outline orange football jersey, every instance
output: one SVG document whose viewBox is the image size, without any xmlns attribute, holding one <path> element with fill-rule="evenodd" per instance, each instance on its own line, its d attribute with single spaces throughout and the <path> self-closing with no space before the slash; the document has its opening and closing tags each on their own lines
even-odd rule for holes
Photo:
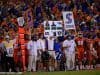
<svg viewBox="0 0 100 75">
<path fill-rule="evenodd" d="M 84 55 L 84 40 L 85 42 L 84 38 L 83 38 L 77 37 L 79 38 L 76 38 L 77 50 L 79 62 L 80 61 L 83 59 Z"/>
</svg>

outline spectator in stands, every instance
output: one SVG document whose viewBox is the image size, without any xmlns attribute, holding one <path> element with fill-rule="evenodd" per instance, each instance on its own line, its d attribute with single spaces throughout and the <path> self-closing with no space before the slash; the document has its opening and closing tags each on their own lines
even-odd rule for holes
<svg viewBox="0 0 100 75">
<path fill-rule="evenodd" d="M 3 42 L 6 49 L 7 54 L 6 55 L 6 68 L 8 72 L 11 71 L 9 72 L 13 71 L 11 72 L 16 72 L 16 71 L 15 67 L 16 69 L 15 64 L 13 55 L 14 53 L 14 48 L 15 40 L 11 40 L 10 37 L 11 36 L 6 35 L 5 39 L 7 39 Z"/>
<path fill-rule="evenodd" d="M 71 36 L 67 36 L 67 38 L 63 43 L 63 48 L 65 53 L 66 59 L 66 65 L 65 65 L 68 71 L 69 70 L 74 70 L 75 68 L 75 53 L 76 45 L 75 41 L 71 39 Z"/>
<path fill-rule="evenodd" d="M 30 41 L 28 42 L 27 47 L 29 53 L 29 57 L 28 60 L 29 58 L 28 63 L 28 71 L 31 72 L 31 71 L 35 72 L 36 71 L 36 67 L 37 55 L 38 48 L 37 39 L 35 36 L 32 36 Z"/>
<path fill-rule="evenodd" d="M 0 66 L 1 64 L 0 68 L 0 72 L 5 72 L 6 70 L 6 49 L 3 43 L 3 38 L 4 37 L 0 36 Z"/>
<path fill-rule="evenodd" d="M 47 45 L 49 54 L 51 57 L 51 59 L 54 59 L 50 62 L 52 63 L 54 61 L 55 62 L 53 66 L 51 65 L 49 65 L 49 69 L 50 71 L 54 71 L 56 67 L 56 57 L 54 47 L 54 42 L 55 38 L 52 36 L 48 37 L 47 38 Z"/>
<path fill-rule="evenodd" d="M 43 66 L 42 69 L 45 70 L 50 70 L 48 68 L 48 64 L 45 63 L 49 61 L 47 57 L 47 60 L 46 57 L 43 57 L 43 54 L 45 54 L 46 50 L 46 41 L 43 35 L 44 34 L 39 34 L 39 38 L 37 42 L 38 42 L 38 57 L 40 61 L 42 61 Z M 45 56 L 46 55 L 44 55 L 44 56 Z M 39 66 L 39 68 L 40 68 L 40 67 Z"/>
<path fill-rule="evenodd" d="M 61 61 L 62 53 L 62 46 L 61 41 L 60 43 L 58 39 L 59 38 L 55 39 L 54 46 L 55 53 L 56 55 L 57 65 L 56 70 L 63 70 L 65 69 L 61 69 L 60 62 L 63 62 Z M 64 63 L 61 64 L 64 65 Z"/>
</svg>

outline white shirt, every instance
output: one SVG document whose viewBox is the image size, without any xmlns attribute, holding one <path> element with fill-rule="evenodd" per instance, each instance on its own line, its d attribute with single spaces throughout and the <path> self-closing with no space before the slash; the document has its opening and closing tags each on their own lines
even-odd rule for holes
<svg viewBox="0 0 100 75">
<path fill-rule="evenodd" d="M 27 45 L 27 48 L 29 52 L 29 55 L 36 55 L 37 57 L 37 52 L 38 46 L 37 41 L 29 41 Z"/>
<path fill-rule="evenodd" d="M 68 47 L 65 49 L 67 52 L 67 53 L 71 54 L 75 52 L 75 50 L 76 44 L 74 40 L 65 40 L 63 43 L 63 47 Z"/>
<path fill-rule="evenodd" d="M 48 50 L 54 50 L 54 38 L 51 39 L 47 38 L 48 42 Z"/>
<path fill-rule="evenodd" d="M 45 40 L 39 39 L 38 39 L 37 41 L 38 45 L 38 49 L 42 49 L 44 52 L 46 47 Z"/>
<path fill-rule="evenodd" d="M 8 58 L 9 57 L 13 57 L 14 51 L 14 45 L 16 40 L 10 40 L 9 42 L 5 41 L 3 42 L 6 48 Z"/>
</svg>

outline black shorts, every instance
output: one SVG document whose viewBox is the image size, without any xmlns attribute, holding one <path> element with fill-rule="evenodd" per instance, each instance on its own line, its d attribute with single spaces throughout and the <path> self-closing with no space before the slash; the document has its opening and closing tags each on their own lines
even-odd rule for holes
<svg viewBox="0 0 100 75">
<path fill-rule="evenodd" d="M 9 70 L 11 68 L 13 72 L 16 72 L 15 68 L 15 64 L 14 59 L 13 57 L 6 57 L 7 65 L 7 69 Z"/>
<path fill-rule="evenodd" d="M 49 60 L 49 56 L 50 57 L 48 52 L 46 51 L 44 52 L 42 52 L 41 57 L 41 58 L 44 62 L 44 60 Z"/>
<path fill-rule="evenodd" d="M 79 65 L 79 62 L 77 58 L 75 61 L 75 65 Z"/>
<path fill-rule="evenodd" d="M 49 61 L 49 54 L 46 50 L 45 52 L 42 52 L 41 57 L 41 61 L 42 59 L 43 66 L 47 66 Z"/>
<path fill-rule="evenodd" d="M 86 58 L 87 59 L 83 59 L 82 62 L 83 65 L 89 65 L 89 60 Z"/>
</svg>

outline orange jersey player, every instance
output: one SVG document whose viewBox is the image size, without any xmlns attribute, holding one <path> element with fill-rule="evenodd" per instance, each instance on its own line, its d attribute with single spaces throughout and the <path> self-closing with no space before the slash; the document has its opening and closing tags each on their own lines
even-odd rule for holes
<svg viewBox="0 0 100 75">
<path fill-rule="evenodd" d="M 18 39 L 18 35 L 15 40 L 16 40 L 15 44 L 14 45 L 14 59 L 17 69 L 17 71 L 21 71 L 22 69 L 22 63 L 21 52 Z"/>
<path fill-rule="evenodd" d="M 100 33 L 98 33 L 96 38 L 95 41 L 95 48 L 97 52 L 98 60 L 97 59 L 98 62 L 96 63 L 100 64 Z"/>
<path fill-rule="evenodd" d="M 83 34 L 81 33 L 79 33 L 77 38 L 76 39 L 77 48 L 77 52 L 78 58 L 77 56 L 79 63 L 80 70 L 81 69 L 85 68 L 84 67 L 82 63 L 83 62 L 84 54 L 84 43 L 85 39 L 83 38 Z"/>
<path fill-rule="evenodd" d="M 25 57 L 26 61 L 25 59 L 26 65 L 27 66 L 28 66 L 28 62 L 29 54 L 27 47 L 27 45 L 30 39 L 30 35 L 29 34 L 25 34 Z"/>
<path fill-rule="evenodd" d="M 16 64 L 18 61 L 17 52 L 18 54 L 18 38 L 16 38 L 16 40 L 14 44 L 14 60 Z"/>
<path fill-rule="evenodd" d="M 82 33 L 81 35 L 80 33 L 78 38 L 76 38 L 77 49 L 78 55 L 78 57 L 81 61 L 84 55 L 84 43 L 85 39 L 82 37 Z"/>
<path fill-rule="evenodd" d="M 93 69 L 94 65 L 95 57 L 97 57 L 97 53 L 94 47 L 94 42 L 95 42 L 92 36 L 90 35 L 89 39 L 87 41 L 88 50 L 87 53 L 89 55 L 87 55 L 89 63 L 88 62 L 89 68 L 89 69 Z"/>
</svg>

